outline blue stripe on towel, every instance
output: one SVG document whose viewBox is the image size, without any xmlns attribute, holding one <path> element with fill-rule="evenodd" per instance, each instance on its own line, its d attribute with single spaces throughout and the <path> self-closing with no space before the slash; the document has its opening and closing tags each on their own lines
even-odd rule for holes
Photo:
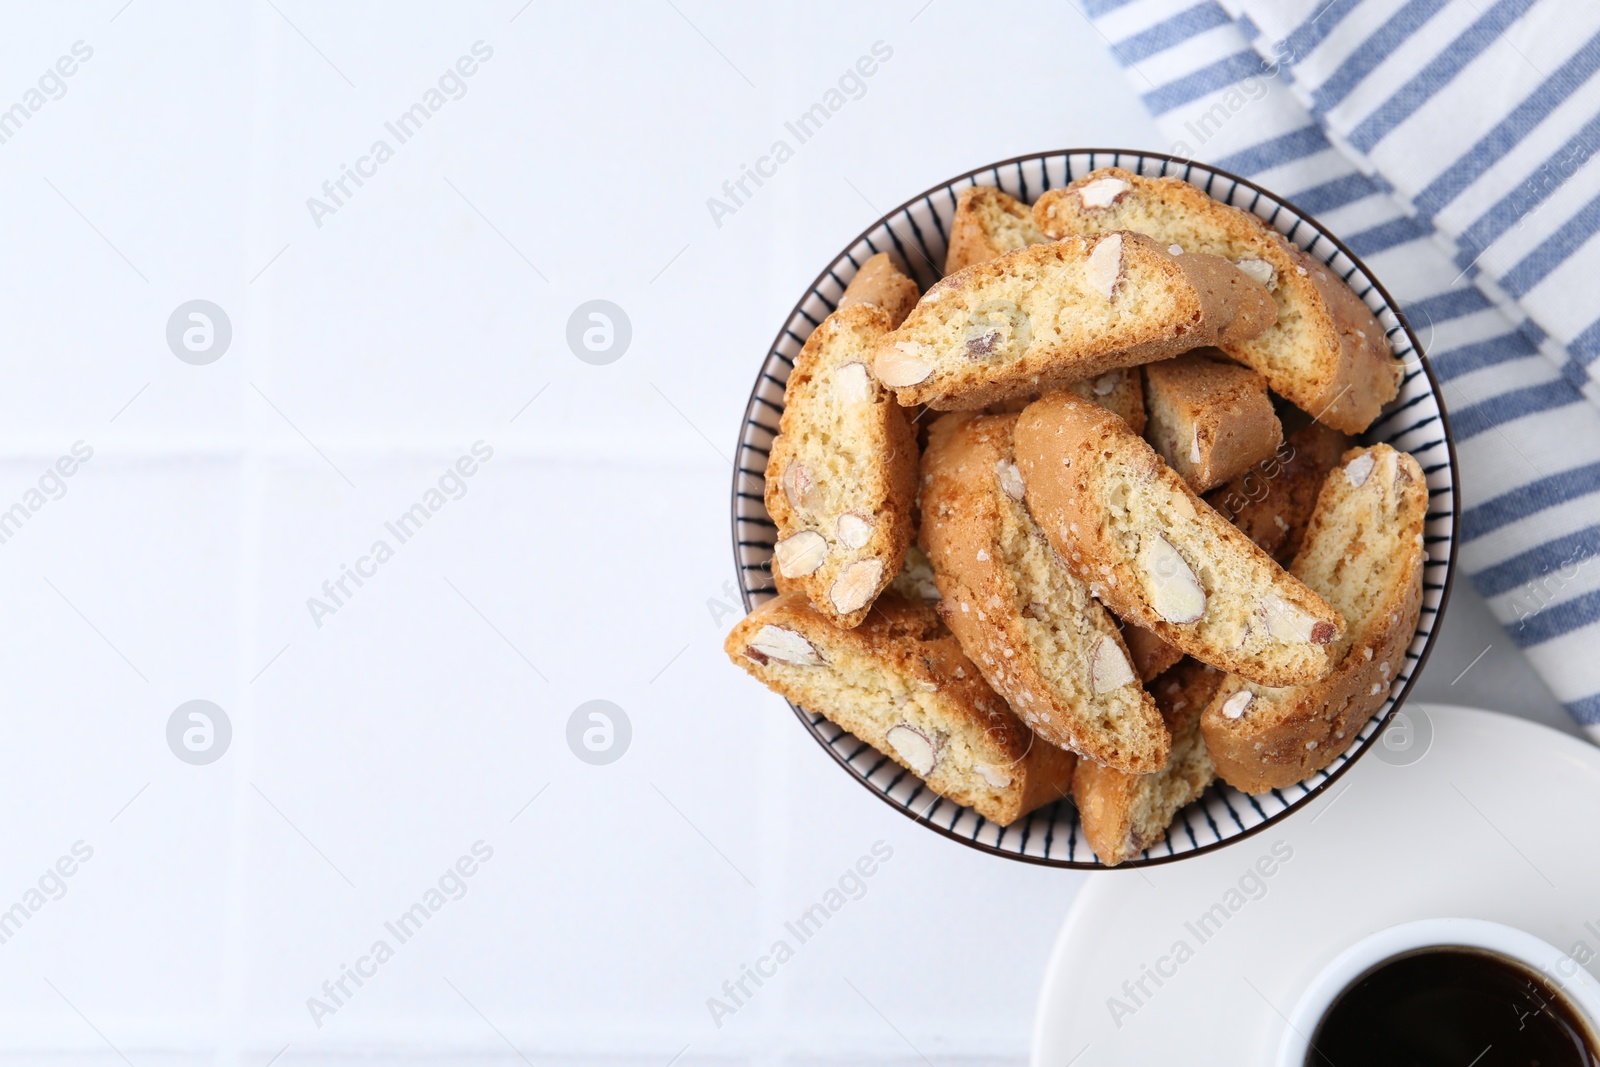
<svg viewBox="0 0 1600 1067">
<path fill-rule="evenodd" d="M 1152 114 L 1159 115 L 1232 85 L 1246 77 L 1261 74 L 1263 62 L 1254 51 L 1246 50 L 1223 58 L 1144 94 L 1143 101 Z"/>
<path fill-rule="evenodd" d="M 1244 175 L 1250 175 L 1327 150 L 1332 147 L 1321 127 L 1313 125 L 1303 127 L 1267 140 L 1253 146 L 1217 160 L 1215 166 Z"/>
<path fill-rule="evenodd" d="M 1329 0 L 1318 12 L 1298 26 L 1286 36 L 1277 50 L 1284 56 L 1282 62 L 1287 66 L 1291 66 L 1322 42 L 1333 29 L 1349 14 L 1358 7 L 1363 0 Z"/>
<path fill-rule="evenodd" d="M 1461 268 L 1474 261 L 1509 229 L 1525 224 L 1535 218 L 1536 211 L 1577 169 L 1581 168 L 1600 147 L 1600 114 L 1596 114 L 1557 150 L 1549 155 L 1530 174 L 1463 230 L 1457 240 L 1458 249 L 1457 264 Z"/>
<path fill-rule="evenodd" d="M 1429 221 L 1494 165 L 1588 80 L 1600 67 L 1600 33 L 1591 38 L 1554 73 L 1460 157 L 1413 198 L 1413 205 L 1422 220 Z"/>
<path fill-rule="evenodd" d="M 1587 725 L 1600 724 L 1600 693 L 1586 697 L 1565 702 L 1564 705 L 1579 723 Z"/>
<path fill-rule="evenodd" d="M 1520 605 L 1513 601 L 1516 621 L 1507 627 L 1519 646 L 1526 648 L 1560 637 L 1600 620 L 1600 590 L 1594 590 L 1563 602 L 1546 604 L 1542 608 L 1539 601 L 1531 598 L 1526 604 Z"/>
<path fill-rule="evenodd" d="M 1600 462 L 1538 478 L 1465 510 L 1461 513 L 1461 533 L 1463 541 L 1471 541 L 1524 518 L 1588 495 L 1600 494 Z"/>
<path fill-rule="evenodd" d="M 1594 557 L 1600 556 L 1600 526 L 1590 526 L 1582 530 L 1541 544 L 1477 573 L 1474 577 L 1474 586 L 1485 597 L 1495 596 L 1529 583 L 1536 583 L 1552 594 L 1562 585 L 1575 579 L 1579 567 L 1592 566 Z"/>
<path fill-rule="evenodd" d="M 1293 198 L 1294 205 L 1312 215 L 1336 209 L 1365 198 L 1383 192 L 1382 188 L 1368 176 L 1357 173 L 1343 176 L 1299 192 Z"/>
<path fill-rule="evenodd" d="M 1444 88 L 1473 60 L 1503 34 L 1505 30 L 1534 4 L 1536 0 L 1500 0 L 1464 31 L 1409 81 L 1351 131 L 1349 141 L 1358 151 L 1367 152 Z"/>
<path fill-rule="evenodd" d="M 1344 100 L 1372 70 L 1388 57 L 1423 24 L 1444 8 L 1446 0 L 1411 0 L 1351 52 L 1350 56 L 1311 94 L 1313 114 L 1324 114 Z"/>
<path fill-rule="evenodd" d="M 1432 362 L 1436 373 L 1441 380 L 1448 381 L 1487 367 L 1522 358 L 1538 355 L 1538 348 L 1528 336 L 1519 330 L 1476 341 L 1434 354 Z"/>
<path fill-rule="evenodd" d="M 1579 333 L 1568 347 L 1568 351 L 1572 358 L 1584 365 L 1592 364 L 1600 355 L 1600 317 Z"/>
<path fill-rule="evenodd" d="M 1113 53 L 1120 63 L 1126 67 L 1173 47 L 1203 32 L 1229 23 L 1230 19 L 1218 5 L 1208 0 L 1113 45 Z"/>
<path fill-rule="evenodd" d="M 1356 255 L 1366 257 L 1420 239 L 1428 237 L 1431 231 L 1416 220 L 1407 216 L 1402 216 L 1346 237 L 1345 242 Z"/>
<path fill-rule="evenodd" d="M 1452 412 L 1450 418 L 1458 442 L 1520 418 L 1572 404 L 1586 402 L 1567 381 L 1559 379 L 1505 392 Z"/>
<path fill-rule="evenodd" d="M 1083 7 L 1086 14 L 1091 18 L 1097 18 L 1112 11 L 1125 6 L 1135 0 L 1083 0 Z"/>
<path fill-rule="evenodd" d="M 1591 200 L 1501 277 L 1500 284 L 1513 297 L 1522 297 L 1557 269 L 1592 237 L 1600 227 L 1600 195 Z"/>
<path fill-rule="evenodd" d="M 1470 287 L 1452 289 L 1405 304 L 1404 311 L 1413 329 L 1424 330 L 1428 325 L 1481 312 L 1493 306 L 1480 290 Z"/>
</svg>

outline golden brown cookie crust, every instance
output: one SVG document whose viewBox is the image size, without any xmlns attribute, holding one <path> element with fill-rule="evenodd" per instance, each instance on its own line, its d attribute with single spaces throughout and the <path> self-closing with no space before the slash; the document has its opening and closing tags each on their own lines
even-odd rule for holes
<svg viewBox="0 0 1600 1067">
<path fill-rule="evenodd" d="M 1036 738 L 984 680 L 930 606 L 909 602 L 890 592 L 881 597 L 865 622 L 853 630 L 840 629 L 812 608 L 801 594 L 791 592 L 767 602 L 736 625 L 724 644 L 730 659 L 780 695 L 837 724 L 921 778 L 936 792 L 1002 825 L 1069 793 L 1076 757 Z M 931 744 L 932 767 L 915 768 L 906 755 L 915 749 L 893 739 L 896 728 L 912 731 Z"/>
<path fill-rule="evenodd" d="M 1140 771 L 1157 769 L 1165 759 L 1170 743 L 1153 703 L 1139 686 L 1116 624 L 1054 555 L 1027 518 L 1019 485 L 1009 497 L 1002 487 L 1002 469 L 1014 467 L 1009 436 L 1017 416 L 975 416 L 964 414 L 945 415 L 933 425 L 923 463 L 921 543 L 932 565 L 941 596 L 938 610 L 989 682 L 1042 738 L 1104 763 Z M 1096 689 L 1096 663 L 1106 688 Z"/>
<path fill-rule="evenodd" d="M 1244 792 L 1259 793 L 1298 782 L 1324 767 L 1347 748 L 1363 723 L 1385 700 L 1414 635 L 1421 605 L 1424 526 L 1428 504 L 1427 482 L 1415 458 L 1384 445 L 1347 451 L 1341 466 L 1328 474 L 1292 572 L 1337 604 L 1348 620 L 1350 630 L 1331 648 L 1335 663 L 1326 678 L 1305 686 L 1268 690 L 1233 677 L 1224 682 L 1202 718 L 1202 730 L 1221 777 Z"/>
<path fill-rule="evenodd" d="M 1108 412 L 1069 393 L 1057 391 L 1024 410 L 1015 428 L 1015 446 L 1030 511 L 1060 556 L 1112 612 L 1206 663 L 1269 685 L 1301 684 L 1323 676 L 1330 667 L 1324 646 L 1342 629 L 1343 621 L 1326 601 L 1289 574 L 1190 490 L 1149 445 Z M 1184 593 L 1178 604 L 1196 609 L 1190 618 L 1173 611 L 1169 598 Z"/>
</svg>

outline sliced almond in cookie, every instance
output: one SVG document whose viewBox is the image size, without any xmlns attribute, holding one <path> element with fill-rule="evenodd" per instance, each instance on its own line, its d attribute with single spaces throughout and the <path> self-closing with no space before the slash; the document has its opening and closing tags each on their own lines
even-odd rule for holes
<svg viewBox="0 0 1600 1067">
<path fill-rule="evenodd" d="M 842 616 L 847 616 L 869 604 L 881 587 L 884 574 L 883 561 L 875 559 L 866 559 L 853 562 L 844 567 L 829 590 L 829 596 L 835 610 Z"/>
<path fill-rule="evenodd" d="M 805 530 L 777 542 L 773 548 L 776 566 L 786 578 L 799 578 L 814 572 L 825 562 L 828 552 L 828 544 L 823 536 L 815 532 Z"/>
<path fill-rule="evenodd" d="M 1192 492 L 1147 444 L 1111 413 L 1069 392 L 1058 392 L 1033 403 L 1020 415 L 1015 432 L 1016 457 L 1026 486 L 1028 509 L 1057 552 L 1111 611 L 1204 662 L 1270 686 L 1295 685 L 1321 678 L 1329 668 L 1327 641 L 1342 629 L 1343 619 L 1327 602 L 1288 573 Z"/>
</svg>

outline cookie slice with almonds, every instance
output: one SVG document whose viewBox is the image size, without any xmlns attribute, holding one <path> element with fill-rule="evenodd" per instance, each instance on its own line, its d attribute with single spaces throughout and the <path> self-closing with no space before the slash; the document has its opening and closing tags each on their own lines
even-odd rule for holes
<svg viewBox="0 0 1600 1067">
<path fill-rule="evenodd" d="M 887 391 L 873 379 L 866 364 L 874 345 L 890 328 L 890 313 L 873 302 L 843 307 L 821 322 L 803 346 L 787 383 L 779 436 L 774 440 L 765 473 L 765 504 L 777 528 L 773 572 L 804 589 L 814 607 L 842 626 L 855 627 L 864 619 L 875 598 L 900 571 L 911 535 L 917 464 L 917 448 L 904 414 Z"/>
<path fill-rule="evenodd" d="M 1019 416 L 1014 443 L 1029 510 L 1058 554 L 1109 609 L 1201 661 L 1266 685 L 1295 685 L 1315 681 L 1329 671 L 1328 645 L 1343 631 L 1343 618 L 1320 596 L 1293 577 L 1197 496 L 1148 444 L 1111 413 L 1072 394 L 1058 391 L 1031 405 Z"/>
<path fill-rule="evenodd" d="M 1118 168 L 1103 168 L 1041 196 L 1032 209 L 1036 224 L 1051 239 L 1134 230 L 1187 254 L 1216 255 L 1236 264 L 1271 291 L 1278 315 L 1270 328 L 1249 337 L 1233 337 L 1215 342 L 1231 356 L 1263 375 L 1273 390 L 1328 426 L 1354 434 L 1366 429 L 1397 390 L 1402 372 L 1374 315 L 1338 276 L 1251 214 L 1214 200 L 1202 190 L 1176 178 L 1150 178 Z"/>
<path fill-rule="evenodd" d="M 732 630 L 724 646 L 731 660 L 776 692 L 809 711 L 824 716 L 921 778 L 935 793 L 972 808 L 991 821 L 1005 826 L 1028 812 L 1068 794 L 1076 757 L 1036 738 L 983 679 L 931 607 L 885 593 L 862 626 L 842 630 L 811 607 L 800 593 L 779 596 L 753 611 Z"/>
<path fill-rule="evenodd" d="M 1217 775 L 1200 732 L 1200 716 L 1225 676 L 1213 668 L 1187 658 L 1155 680 L 1149 687 L 1173 740 L 1166 766 L 1150 774 L 1133 774 L 1081 760 L 1074 777 L 1074 797 L 1086 838 L 1102 863 L 1113 867 L 1163 840 L 1176 812 L 1202 795 Z"/>
<path fill-rule="evenodd" d="M 1383 444 L 1347 452 L 1342 465 L 1328 475 L 1291 571 L 1341 612 L 1349 628 L 1327 648 L 1334 669 L 1316 683 L 1286 688 L 1266 688 L 1233 676 L 1223 684 L 1204 713 L 1201 730 L 1221 776 L 1240 790 L 1256 794 L 1298 782 L 1325 766 L 1346 749 L 1362 723 L 1385 701 L 1412 639 L 1420 612 L 1424 525 L 1429 494 L 1423 473 L 1414 458 Z"/>
<path fill-rule="evenodd" d="M 920 543 L 930 559 L 941 596 L 939 612 L 988 681 L 1043 739 L 1103 763 L 1138 772 L 1158 769 L 1165 761 L 1170 741 L 1152 701 L 1139 685 L 1116 624 L 1057 557 L 1028 514 L 1010 439 L 1017 416 L 945 415 L 932 426 L 922 468 Z"/>
<path fill-rule="evenodd" d="M 950 229 L 950 239 L 945 262 L 945 273 L 950 274 L 969 266 L 1047 240 L 1035 225 L 1029 206 L 993 186 L 975 185 L 960 193 Z"/>
<path fill-rule="evenodd" d="M 875 375 L 906 406 L 923 403 L 939 410 L 977 410 L 1013 397 L 1039 393 L 1114 370 L 1168 358 L 1191 348 L 1254 337 L 1271 324 L 1277 311 L 1263 286 L 1218 256 L 1175 255 L 1147 237 L 1132 233 L 1113 233 L 1031 246 L 958 271 L 933 285 L 900 327 L 879 341 L 872 361 Z"/>
</svg>

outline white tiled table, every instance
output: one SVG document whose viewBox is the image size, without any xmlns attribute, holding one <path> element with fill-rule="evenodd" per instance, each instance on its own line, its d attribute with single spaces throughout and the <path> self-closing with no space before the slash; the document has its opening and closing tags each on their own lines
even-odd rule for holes
<svg viewBox="0 0 1600 1067">
<path fill-rule="evenodd" d="M 756 363 L 800 290 L 878 211 L 973 165 L 1047 147 L 1157 144 L 1152 125 L 1072 4 L 1015 3 L 982 22 L 950 0 L 723 9 L 700 0 L 623 3 L 606 12 L 550 3 L 323 7 L 297 0 L 210 5 L 112 1 L 13 13 L 0 44 L 0 107 L 25 95 L 80 40 L 93 52 L 0 147 L 7 387 L 0 395 L 0 509 L 18 501 L 77 440 L 94 455 L 0 547 L 7 710 L 0 788 L 9 817 L 0 864 L 0 909 L 18 901 L 79 840 L 93 852 L 0 946 L 0 1052 L 57 1051 L 83 1062 L 313 1063 L 403 1043 L 431 1056 L 638 1061 L 1011 1060 L 1024 1056 L 1034 993 L 1051 939 L 1084 876 L 994 860 L 920 830 L 846 780 L 774 699 L 726 664 L 719 647 L 729 616 L 728 457 Z M 1459 586 L 1420 696 L 1566 721 L 1474 597 Z M 878 841 L 893 852 L 854 899 L 719 1028 L 706 1005 Z M 720 220 L 707 207 L 878 42 L 892 52 L 816 134 Z M 225 708 L 234 736 L 222 760 L 190 767 L 167 750 L 166 721 L 178 704 L 198 697 Z M 632 746 L 611 766 L 586 766 L 566 746 L 567 717 L 589 699 L 614 700 L 631 719 Z M 224 356 L 204 367 L 178 361 L 164 338 L 174 308 L 198 297 L 222 306 L 234 332 Z M 569 314 L 597 297 L 626 309 L 633 341 L 609 366 L 580 362 L 565 342 Z M 479 840 L 494 853 L 404 944 L 385 930 Z M 405 544 L 385 530 L 480 440 L 494 451 Z M 403 145 L 387 129 L 481 41 L 491 50 Z M 395 552 L 317 621 L 306 605 L 382 538 Z M 395 952 L 335 1004 L 321 989 L 384 938 Z M 347 164 L 370 175 L 317 220 L 307 205 Z M 380 137 L 393 158 L 363 164 Z"/>
</svg>

